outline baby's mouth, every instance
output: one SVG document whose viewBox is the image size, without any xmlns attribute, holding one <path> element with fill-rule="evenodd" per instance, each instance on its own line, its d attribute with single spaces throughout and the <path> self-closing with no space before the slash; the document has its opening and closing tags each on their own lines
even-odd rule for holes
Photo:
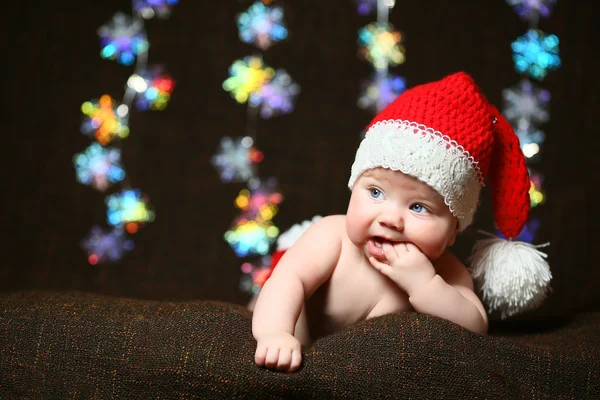
<svg viewBox="0 0 600 400">
<path fill-rule="evenodd" d="M 372 237 L 372 239 L 373 242 L 376 247 L 382 248 L 383 243 L 386 243 L 393 244 L 394 242 L 385 238 L 377 236 Z"/>
<path fill-rule="evenodd" d="M 382 246 L 384 242 L 386 242 L 391 243 L 391 242 L 381 237 L 375 236 L 370 239 L 369 238 L 368 245 L 369 251 L 371 254 L 377 258 L 384 258 L 385 260 L 385 255 Z"/>
</svg>

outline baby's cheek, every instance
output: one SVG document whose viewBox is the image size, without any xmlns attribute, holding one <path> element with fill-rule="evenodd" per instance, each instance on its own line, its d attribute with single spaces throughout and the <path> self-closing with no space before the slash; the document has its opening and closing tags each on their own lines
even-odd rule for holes
<svg viewBox="0 0 600 400">
<path fill-rule="evenodd" d="M 354 219 L 347 222 L 346 227 L 347 234 L 350 240 L 356 245 L 358 245 L 366 241 L 368 234 L 368 230 L 364 223 L 356 219 Z"/>
<path fill-rule="evenodd" d="M 426 248 L 427 249 L 422 249 L 423 252 L 431 262 L 437 259 L 443 254 L 447 247 L 447 241 L 440 241 L 440 242 Z"/>
</svg>

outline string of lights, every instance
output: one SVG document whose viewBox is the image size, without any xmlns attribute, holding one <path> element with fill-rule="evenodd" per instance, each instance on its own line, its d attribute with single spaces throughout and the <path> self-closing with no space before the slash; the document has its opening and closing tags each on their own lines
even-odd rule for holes
<svg viewBox="0 0 600 400">
<path fill-rule="evenodd" d="M 362 109 L 369 110 L 376 114 L 389 104 L 406 89 L 406 80 L 401 76 L 389 73 L 389 67 L 393 67 L 404 63 L 406 50 L 403 44 L 403 34 L 396 30 L 389 21 L 389 12 L 395 5 L 395 0 L 357 0 L 356 3 L 359 14 L 366 15 L 377 12 L 377 20 L 360 29 L 358 33 L 359 56 L 371 63 L 374 69 L 373 75 L 362 83 L 362 92 L 356 104 Z"/>
<path fill-rule="evenodd" d="M 161 65 L 148 65 L 149 46 L 144 21 L 155 17 L 167 19 L 178 0 L 132 0 L 132 16 L 117 11 L 108 23 L 100 27 L 97 32 L 100 38 L 101 49 L 100 54 L 101 58 L 114 61 L 126 67 L 134 66 L 134 72 L 126 82 L 124 95 L 121 101 L 105 93 L 98 98 L 86 101 L 82 105 L 83 121 L 80 129 L 81 133 L 92 138 L 93 142 L 83 151 L 74 155 L 73 160 L 77 181 L 103 193 L 117 185 L 119 191 L 105 195 L 107 229 L 95 224 L 87 235 L 80 244 L 87 253 L 89 263 L 95 265 L 106 262 L 115 262 L 122 258 L 123 254 L 133 249 L 134 243 L 131 237 L 144 225 L 154 220 L 155 214 L 150 205 L 148 196 L 139 189 L 133 187 L 121 163 L 122 142 L 130 136 L 129 117 L 134 106 L 138 111 L 164 110 L 171 96 L 175 83 Z"/>
<path fill-rule="evenodd" d="M 502 93 L 504 101 L 502 113 L 511 124 L 520 141 L 521 148 L 526 158 L 531 180 L 530 196 L 532 209 L 544 203 L 545 199 L 545 193 L 543 187 L 543 174 L 535 169 L 534 165 L 539 162 L 541 146 L 545 138 L 545 133 L 539 128 L 550 119 L 549 106 L 551 97 L 550 92 L 534 83 L 543 81 L 549 72 L 560 68 L 561 62 L 559 55 L 559 38 L 555 35 L 546 33 L 538 28 L 540 17 L 549 17 L 556 0 L 507 0 L 508 4 L 512 6 L 517 14 L 530 25 L 528 31 L 513 42 L 511 46 L 513 54 L 514 69 L 522 76 L 521 81 L 512 87 L 504 89 Z M 519 236 L 518 240 L 530 242 L 534 240 L 541 223 L 533 214 Z"/>
<path fill-rule="evenodd" d="M 237 15 L 236 21 L 240 40 L 256 48 L 253 54 L 234 61 L 229 69 L 229 77 L 223 82 L 222 87 L 236 102 L 247 105 L 246 135 L 238 137 L 224 136 L 217 152 L 212 158 L 212 163 L 218 171 L 223 182 L 247 183 L 247 187 L 241 190 L 234 201 L 234 206 L 241 211 L 223 237 L 239 258 L 256 256 L 261 257 L 256 265 L 246 261 L 241 265 L 242 275 L 239 288 L 246 293 L 258 293 L 260 277 L 270 264 L 269 250 L 279 234 L 279 228 L 272 222 L 284 197 L 277 188 L 277 180 L 273 177 L 265 179 L 259 176 L 257 166 L 265 156 L 256 146 L 256 126 L 257 118 L 269 119 L 275 116 L 289 113 L 293 110 L 294 100 L 301 90 L 285 69 L 276 69 L 269 66 L 263 61 L 263 53 L 275 44 L 287 38 L 288 32 L 284 22 L 284 6 L 270 4 L 274 1 L 265 0 L 255 2 L 245 11 Z"/>
</svg>

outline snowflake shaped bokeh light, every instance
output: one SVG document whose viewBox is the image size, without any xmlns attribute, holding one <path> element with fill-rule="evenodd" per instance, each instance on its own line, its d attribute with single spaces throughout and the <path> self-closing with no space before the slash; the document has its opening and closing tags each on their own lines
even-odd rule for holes
<svg viewBox="0 0 600 400">
<path fill-rule="evenodd" d="M 98 101 L 95 100 L 84 102 L 81 107 L 82 113 L 88 117 L 84 121 L 81 127 L 81 132 L 86 135 L 93 135 L 98 142 L 103 145 L 107 145 L 115 138 L 126 138 L 129 134 L 128 120 L 127 119 L 128 109 L 126 105 L 121 105 L 117 106 L 115 101 L 109 95 L 102 95 Z"/>
<path fill-rule="evenodd" d="M 400 44 L 402 39 L 402 34 L 394 29 L 394 27 L 389 22 L 381 23 L 374 22 L 359 30 L 358 44 L 361 46 L 360 51 L 363 57 L 373 64 L 377 69 L 384 68 L 389 65 L 393 66 L 401 64 L 405 61 L 405 50 L 404 46 Z"/>
<path fill-rule="evenodd" d="M 101 57 L 106 59 L 115 60 L 119 63 L 127 66 L 133 64 L 137 55 L 147 52 L 149 45 L 144 28 L 143 20 L 132 18 L 121 12 L 117 12 L 109 23 L 99 28 L 98 32 L 101 42 Z"/>
<path fill-rule="evenodd" d="M 155 15 L 161 18 L 166 18 L 170 15 L 172 7 L 177 4 L 180 0 L 132 0 L 133 8 L 142 18 L 147 19 L 152 19 Z"/>
<path fill-rule="evenodd" d="M 96 139 L 86 150 L 73 156 L 73 161 L 78 181 L 102 191 L 125 178 L 125 172 L 121 166 L 121 149 L 104 147 L 114 140 L 129 137 L 129 117 L 130 107 L 137 94 L 139 109 L 163 109 L 166 105 L 174 85 L 169 76 L 153 74 L 154 70 L 149 72 L 146 67 L 149 47 L 144 24 L 144 19 L 169 16 L 172 5 L 178 4 L 179 0 L 132 0 L 132 15 L 116 12 L 109 21 L 96 30 L 101 45 L 100 56 L 126 66 L 134 65 L 136 73 L 129 79 L 122 101 L 118 102 L 106 94 L 97 99 L 84 102 L 80 108 L 85 117 L 80 128 L 81 132 Z M 140 190 L 132 189 L 105 196 L 107 220 L 113 229 L 106 232 L 98 226 L 94 226 L 88 235 L 79 244 L 88 252 L 88 262 L 93 265 L 107 261 L 112 262 L 119 260 L 126 251 L 131 251 L 134 246 L 133 241 L 127 238 L 126 233 L 135 233 L 142 224 L 154 220 L 155 213 L 149 208 L 147 197 L 142 195 Z"/>
<path fill-rule="evenodd" d="M 233 139 L 227 136 L 222 138 L 220 144 L 218 152 L 212 157 L 211 162 L 218 171 L 223 182 L 245 182 L 255 177 L 256 170 L 255 165 L 263 160 L 264 155 L 253 146 L 253 140 L 249 136 Z"/>
<path fill-rule="evenodd" d="M 250 94 L 249 103 L 253 106 L 259 107 L 261 117 L 267 119 L 277 115 L 293 112 L 294 100 L 300 91 L 300 87 L 294 82 L 284 69 L 278 69 L 273 78 L 259 90 Z"/>
<path fill-rule="evenodd" d="M 121 181 L 125 176 L 125 172 L 120 164 L 121 155 L 120 150 L 112 148 L 105 148 L 97 143 L 92 143 L 83 153 L 79 153 L 74 156 L 73 160 L 76 171 L 77 180 L 82 183 L 93 187 L 101 191 L 106 190 L 112 184 Z"/>
<path fill-rule="evenodd" d="M 169 75 L 164 73 L 161 67 L 156 67 L 147 70 L 139 74 L 134 74 L 127 80 L 127 86 L 137 92 L 136 102 L 136 106 L 140 111 L 151 110 L 164 110 L 166 107 L 175 86 L 175 81 Z"/>
<path fill-rule="evenodd" d="M 516 72 L 527 74 L 535 79 L 542 80 L 546 75 L 549 70 L 555 70 L 562 64 L 559 55 L 559 40 L 556 35 L 548 34 L 536 29 L 530 29 L 526 34 L 518 38 L 512 43 L 513 56 Z"/>
<path fill-rule="evenodd" d="M 270 221 L 258 220 L 249 220 L 242 217 L 235 222 L 233 227 L 224 234 L 224 238 L 234 251 L 238 257 L 245 257 L 249 255 L 267 255 L 270 247 L 275 241 L 279 233 L 279 229 Z"/>
<path fill-rule="evenodd" d="M 376 112 L 389 104 L 399 96 L 406 88 L 406 81 L 403 77 L 391 74 L 387 74 L 383 76 L 379 73 L 375 73 L 373 77 L 363 83 L 364 90 L 362 92 L 357 103 L 360 108 L 365 109 L 370 109 L 375 112 Z"/>
<path fill-rule="evenodd" d="M 268 6 L 260 2 L 255 2 L 247 11 L 240 14 L 237 19 L 237 24 L 240 38 L 243 42 L 256 45 L 259 49 L 266 50 L 273 44 L 286 38 L 288 33 L 283 23 L 283 9 L 278 6 Z"/>
<path fill-rule="evenodd" d="M 115 227 L 124 225 L 129 233 L 134 233 L 140 225 L 154 220 L 154 212 L 149 209 L 148 204 L 148 199 L 142 195 L 140 189 L 129 189 L 106 197 L 105 202 L 107 206 L 107 220 L 110 225 Z"/>
<path fill-rule="evenodd" d="M 93 226 L 90 232 L 82 241 L 81 246 L 88 254 L 88 262 L 93 265 L 105 262 L 114 262 L 120 260 L 125 252 L 133 250 L 134 245 L 133 241 L 127 238 L 125 232 L 119 228 L 114 228 L 107 232 L 98 226 Z"/>
<path fill-rule="evenodd" d="M 504 115 L 513 125 L 523 129 L 527 129 L 532 125 L 542 124 L 548 121 L 549 117 L 548 108 L 551 96 L 549 91 L 536 87 L 528 79 L 523 79 L 519 84 L 511 88 L 504 89 L 502 93 L 504 100 Z"/>
<path fill-rule="evenodd" d="M 550 15 L 552 8 L 556 2 L 556 0 L 506 0 L 506 2 L 514 8 L 516 12 L 522 19 L 531 21 L 536 23 L 540 16 L 547 17 Z"/>
<path fill-rule="evenodd" d="M 275 73 L 274 69 L 269 67 L 264 64 L 261 58 L 253 56 L 249 56 L 241 60 L 236 60 L 229 69 L 230 77 L 223 82 L 223 89 L 231 93 L 231 96 L 239 103 L 245 103 L 251 94 L 260 90 L 264 85 L 268 83 Z"/>
<path fill-rule="evenodd" d="M 265 183 L 261 182 L 257 187 L 251 190 L 245 189 L 241 190 L 235 200 L 235 206 L 242 211 L 242 215 L 247 219 L 269 221 L 278 213 L 278 206 L 283 200 L 283 195 L 277 189 L 276 180 L 272 179 Z"/>
</svg>

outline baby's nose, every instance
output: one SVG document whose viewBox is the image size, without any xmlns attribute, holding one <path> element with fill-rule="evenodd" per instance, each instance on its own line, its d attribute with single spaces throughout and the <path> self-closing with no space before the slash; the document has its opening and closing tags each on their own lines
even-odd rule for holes
<svg viewBox="0 0 600 400">
<path fill-rule="evenodd" d="M 404 229 L 404 220 L 403 216 L 400 212 L 394 211 L 390 211 L 392 212 L 387 212 L 381 215 L 379 219 L 379 223 L 383 226 L 396 230 L 401 231 Z"/>
</svg>

